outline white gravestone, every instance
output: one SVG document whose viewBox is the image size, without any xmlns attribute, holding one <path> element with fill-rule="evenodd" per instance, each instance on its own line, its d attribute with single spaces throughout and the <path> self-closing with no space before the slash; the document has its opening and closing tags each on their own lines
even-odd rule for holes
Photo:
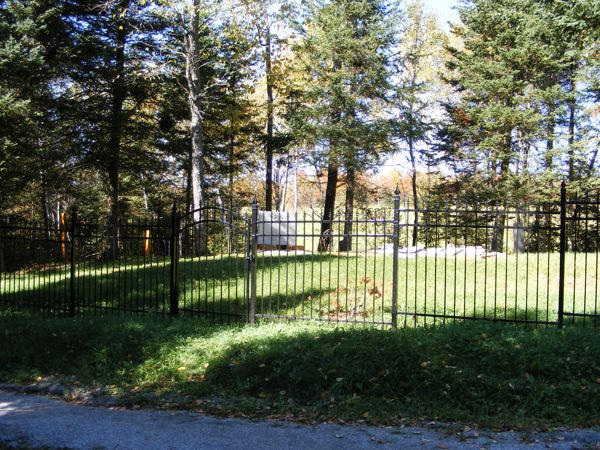
<svg viewBox="0 0 600 450">
<path fill-rule="evenodd" d="M 280 247 L 291 248 L 296 247 L 296 233 L 297 227 L 295 215 L 287 212 L 279 212 L 259 211 L 258 214 L 257 246 L 264 248 L 282 248 Z"/>
</svg>

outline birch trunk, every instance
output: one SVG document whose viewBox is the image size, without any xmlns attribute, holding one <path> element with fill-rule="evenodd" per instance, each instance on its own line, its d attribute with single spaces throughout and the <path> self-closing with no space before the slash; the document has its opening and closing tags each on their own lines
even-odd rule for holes
<svg viewBox="0 0 600 450">
<path fill-rule="evenodd" d="M 267 101 L 267 131 L 266 154 L 266 196 L 265 207 L 266 211 L 272 211 L 273 191 L 273 182 L 272 178 L 273 167 L 272 169 L 274 143 L 273 142 L 273 109 L 273 91 L 272 68 L 272 57 L 271 36 L 271 32 L 269 28 L 267 28 L 266 37 L 265 54 Z"/>
<path fill-rule="evenodd" d="M 191 192 L 193 213 L 192 214 L 194 225 L 196 229 L 195 249 L 198 255 L 206 254 L 207 248 L 206 224 L 202 224 L 203 216 L 201 209 L 205 204 L 204 192 L 202 184 L 205 176 L 204 157 L 203 124 L 202 93 L 203 83 L 200 67 L 201 59 L 199 45 L 200 10 L 201 4 L 200 0 L 194 0 L 190 16 L 189 24 L 185 38 L 185 49 L 186 73 L 188 92 L 188 101 L 190 112 L 191 151 L 190 150 L 191 184 Z"/>
</svg>

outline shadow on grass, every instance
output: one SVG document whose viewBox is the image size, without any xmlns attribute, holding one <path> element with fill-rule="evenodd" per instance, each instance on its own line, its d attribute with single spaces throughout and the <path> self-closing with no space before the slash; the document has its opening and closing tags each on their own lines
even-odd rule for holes
<svg viewBox="0 0 600 450">
<path fill-rule="evenodd" d="M 34 376 L 75 376 L 79 382 L 109 384 L 116 383 L 122 386 L 133 386 L 137 381 L 139 366 L 150 360 L 159 361 L 164 352 L 172 351 L 192 337 L 206 340 L 223 328 L 203 320 L 167 320 L 136 317 L 125 318 L 107 317 L 64 319 L 39 317 L 25 313 L 6 312 L 0 314 L 0 323 L 6 332 L 0 336 L 0 372 L 4 381 L 21 377 L 30 382 Z"/>
<path fill-rule="evenodd" d="M 129 313 L 168 314 L 170 294 L 170 273 L 167 259 L 149 259 L 139 258 L 100 264 L 88 263 L 78 266 L 75 287 L 75 298 L 78 311 L 102 314 L 109 311 Z M 296 266 L 315 268 L 329 261 L 338 261 L 338 255 L 319 254 L 287 255 L 282 256 L 260 256 L 259 269 L 276 273 L 277 269 L 287 268 L 280 284 L 274 277 L 274 283 L 259 284 L 258 313 L 294 316 L 316 316 L 334 321 L 356 321 L 391 320 L 391 301 L 387 298 L 376 305 L 366 298 L 366 284 L 363 293 L 357 291 L 349 300 L 337 295 L 333 286 L 324 283 L 325 287 L 317 289 L 309 287 L 296 290 L 296 278 L 293 283 L 286 276 L 293 276 Z M 220 258 L 210 257 L 192 260 L 181 258 L 179 271 L 180 308 L 194 314 L 204 314 L 216 318 L 224 317 L 241 318 L 246 315 L 245 296 L 246 282 L 244 278 L 246 261 L 241 255 Z M 0 305 L 17 309 L 35 309 L 49 313 L 65 314 L 68 310 L 68 302 L 70 295 L 70 280 L 65 267 L 61 269 L 52 268 L 45 271 L 40 268 L 18 275 L 5 273 L 0 290 Z M 413 316 L 410 311 L 399 317 L 399 323 L 410 326 L 462 320 L 462 316 L 501 321 L 555 323 L 557 314 L 544 308 L 508 308 L 488 306 L 488 310 L 478 308 L 474 311 L 466 305 L 467 311 L 447 308 L 440 303 L 435 311 L 430 308 L 416 311 L 433 317 Z M 575 317 L 565 317 L 565 325 L 598 325 L 598 317 Z M 451 317 L 442 318 L 441 313 Z M 386 294 L 391 292 L 389 285 Z"/>
<path fill-rule="evenodd" d="M 600 333 L 596 330 L 573 327 L 563 330 L 541 327 L 533 329 L 483 322 L 455 323 L 440 327 L 422 327 L 391 332 L 371 328 L 319 326 L 314 324 L 296 324 L 269 323 L 251 327 L 237 326 L 219 326 L 203 320 L 164 320 L 144 318 L 103 318 L 47 319 L 26 315 L 1 313 L 0 322 L 0 378 L 4 381 L 25 381 L 52 375 L 91 385 L 113 385 L 124 393 L 146 392 L 154 398 L 182 398 L 184 402 L 217 397 L 229 399 L 229 407 L 245 412 L 309 414 L 319 419 L 336 417 L 387 422 L 404 417 L 426 417 L 430 419 L 467 421 L 497 427 L 528 425 L 598 425 L 600 414 Z"/>
<path fill-rule="evenodd" d="M 600 369 L 597 362 L 600 355 L 600 335 L 593 330 L 573 329 L 564 331 L 542 328 L 531 330 L 499 324 L 473 322 L 432 328 L 426 327 L 402 330 L 396 333 L 365 328 L 335 329 L 299 332 L 292 335 L 282 333 L 233 345 L 218 357 L 210 360 L 203 382 L 217 390 L 237 395 L 266 399 L 283 410 L 293 405 L 312 408 L 323 417 L 338 416 L 359 419 L 369 416 L 377 420 L 408 415 L 443 420 L 464 420 L 496 426 L 544 423 L 597 424 L 600 415 Z M 188 392 L 205 392 L 205 386 L 188 383 Z"/>
<path fill-rule="evenodd" d="M 304 307 L 302 302 L 306 302 L 306 298 L 317 298 L 323 296 L 329 291 L 325 289 L 310 288 L 302 292 L 283 294 L 277 293 L 270 295 L 262 295 L 257 298 L 256 309 L 256 314 L 260 315 L 263 314 L 287 316 L 290 318 L 294 317 L 294 311 L 297 313 L 301 311 L 310 311 L 310 307 Z M 194 299 L 192 298 L 180 301 L 180 310 L 184 312 L 189 312 L 193 314 L 201 314 L 213 319 L 229 315 L 237 317 L 242 321 L 246 320 L 247 308 L 243 295 L 234 298 L 222 299 L 217 297 L 212 300 L 208 297 L 201 299 Z"/>
<path fill-rule="evenodd" d="M 107 264 L 95 264 L 87 263 L 77 266 L 75 286 L 75 297 L 78 308 L 87 309 L 120 310 L 126 312 L 167 312 L 170 294 L 170 275 L 168 260 L 156 260 L 137 259 L 118 261 Z M 226 313 L 229 309 L 234 314 L 243 314 L 237 306 L 244 297 L 245 258 L 241 256 L 218 258 L 211 257 L 193 260 L 181 260 L 179 268 L 180 304 L 182 308 L 201 308 Z M 47 311 L 67 311 L 70 292 L 70 278 L 66 269 L 51 268 L 47 270 L 39 269 L 18 274 L 3 274 L 3 287 L 0 293 L 0 304 L 17 309 L 32 308 Z M 266 258 L 270 270 L 277 270 L 278 266 L 309 262 L 320 263 L 336 257 L 332 255 L 317 254 Z M 223 298 L 224 294 L 233 294 L 232 298 Z M 270 296 L 264 296 L 263 301 L 271 301 Z M 278 294 L 274 293 L 271 297 L 276 298 Z"/>
</svg>

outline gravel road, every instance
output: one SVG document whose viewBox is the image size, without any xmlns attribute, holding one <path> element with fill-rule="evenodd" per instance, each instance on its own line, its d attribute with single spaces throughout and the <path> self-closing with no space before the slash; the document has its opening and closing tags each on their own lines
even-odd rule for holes
<svg viewBox="0 0 600 450">
<path fill-rule="evenodd" d="M 253 421 L 237 419 L 223 419 L 182 411 L 128 410 L 76 405 L 43 396 L 0 391 L 0 444 L 12 446 L 87 449 L 237 449 L 375 449 L 400 448 L 433 449 L 548 449 L 600 449 L 600 430 L 561 430 L 554 433 L 530 434 L 526 436 L 508 432 L 496 433 L 474 430 L 451 436 L 442 430 L 426 427 L 384 428 L 361 426 L 331 425 L 306 426 L 282 421 Z"/>
</svg>

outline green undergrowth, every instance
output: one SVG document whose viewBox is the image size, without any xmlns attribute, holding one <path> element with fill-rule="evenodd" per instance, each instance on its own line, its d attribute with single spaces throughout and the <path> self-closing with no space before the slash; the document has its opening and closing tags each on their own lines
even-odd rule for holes
<svg viewBox="0 0 600 450">
<path fill-rule="evenodd" d="M 219 414 L 284 417 L 301 421 L 330 420 L 393 424 L 417 419 L 462 422 L 493 428 L 541 428 L 559 425 L 576 426 L 600 425 L 600 331 L 578 326 L 561 330 L 488 323 L 465 323 L 393 331 L 354 327 L 336 327 L 326 324 L 304 323 L 264 323 L 256 326 L 218 325 L 199 319 L 168 319 L 135 317 L 56 319 L 6 312 L 0 314 L 0 382 L 28 383 L 52 378 L 69 387 L 105 388 L 123 404 L 190 408 Z"/>
</svg>

